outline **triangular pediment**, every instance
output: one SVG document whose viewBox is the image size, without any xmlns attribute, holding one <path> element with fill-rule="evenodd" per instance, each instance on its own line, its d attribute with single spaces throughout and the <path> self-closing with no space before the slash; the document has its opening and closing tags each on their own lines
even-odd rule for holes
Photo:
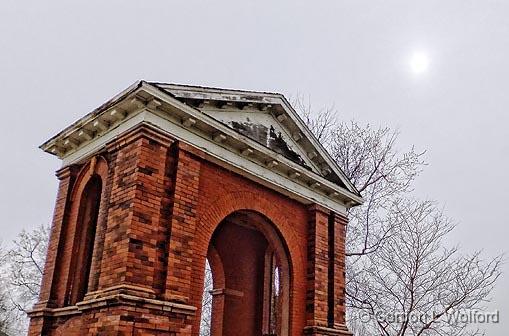
<svg viewBox="0 0 509 336">
<path fill-rule="evenodd" d="M 79 162 L 101 150 L 117 137 L 134 128 L 144 125 L 157 129 L 206 153 L 209 159 L 218 164 L 300 201 L 316 203 L 331 209 L 342 211 L 351 206 L 363 203 L 359 193 L 307 127 L 283 95 L 275 93 L 244 91 L 139 81 L 101 106 L 69 126 L 41 145 L 42 149 L 61 158 L 64 166 Z"/>
<path fill-rule="evenodd" d="M 336 184 L 340 185 L 352 192 L 358 193 L 355 188 L 321 145 L 310 132 L 301 119 L 282 94 L 273 93 L 233 90 L 173 84 L 150 83 L 170 94 L 176 99 L 189 105 L 212 117 L 238 132 L 256 141 L 277 153 Z"/>
</svg>

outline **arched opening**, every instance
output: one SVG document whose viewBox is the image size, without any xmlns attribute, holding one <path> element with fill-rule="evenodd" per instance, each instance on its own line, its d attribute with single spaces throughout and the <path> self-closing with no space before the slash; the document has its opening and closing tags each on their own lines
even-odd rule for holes
<svg viewBox="0 0 509 336">
<path fill-rule="evenodd" d="M 79 210 L 76 225 L 74 256 L 75 260 L 72 280 L 70 290 L 69 304 L 73 305 L 82 300 L 87 292 L 93 253 L 99 209 L 102 187 L 102 183 L 101 178 L 97 175 L 93 175 L 89 180 L 84 188 L 80 199 Z"/>
<path fill-rule="evenodd" d="M 205 336 L 256 335 L 285 336 L 289 335 L 290 267 L 285 246 L 274 226 L 266 217 L 255 212 L 246 210 L 232 213 L 223 220 L 213 233 L 209 246 L 205 276 L 200 335 Z"/>
</svg>

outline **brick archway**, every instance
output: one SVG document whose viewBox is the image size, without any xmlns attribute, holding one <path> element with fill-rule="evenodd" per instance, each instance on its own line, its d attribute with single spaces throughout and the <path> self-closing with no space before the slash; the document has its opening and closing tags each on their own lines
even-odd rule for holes
<svg viewBox="0 0 509 336">
<path fill-rule="evenodd" d="M 307 263 L 306 254 L 306 236 L 302 226 L 307 223 L 307 216 L 303 217 L 303 212 L 292 212 L 294 203 L 290 201 L 281 199 L 280 195 L 256 188 L 251 185 L 244 187 L 237 185 L 230 190 L 225 188 L 221 189 L 214 189 L 214 194 L 201 195 L 198 210 L 199 216 L 197 220 L 194 241 L 195 262 L 193 264 L 193 275 L 192 290 L 193 295 L 190 301 L 198 310 L 193 329 L 193 335 L 198 335 L 201 310 L 201 302 L 203 287 L 203 280 L 205 260 L 207 256 L 210 241 L 214 232 L 218 227 L 230 214 L 242 211 L 249 211 L 260 214 L 271 224 L 283 244 L 288 261 L 289 295 L 293 300 L 288 305 L 287 317 L 289 326 L 288 331 L 301 329 L 303 324 L 302 311 L 305 307 L 305 297 L 306 271 L 303 266 Z M 208 176 L 209 172 L 205 170 L 204 175 Z"/>
<path fill-rule="evenodd" d="M 200 239 L 197 242 L 197 252 L 199 256 L 207 256 L 208 245 L 213 233 L 224 219 L 232 213 L 244 210 L 256 212 L 266 217 L 269 221 L 273 223 L 281 237 L 285 237 L 284 241 L 286 242 L 298 240 L 292 226 L 290 217 L 286 210 L 281 208 L 271 200 L 264 197 L 260 197 L 258 193 L 246 190 L 224 193 L 212 202 L 204 205 L 207 209 L 198 219 L 197 230 L 197 237 Z M 289 255 L 289 259 L 298 262 L 304 262 L 305 258 L 299 250 L 288 244 L 287 247 Z"/>
<path fill-rule="evenodd" d="M 276 226 L 264 215 L 251 210 L 238 210 L 225 217 L 216 228 L 209 243 L 207 259 L 210 265 L 214 282 L 213 291 L 211 330 L 211 336 L 244 334 L 242 335 L 270 335 L 287 336 L 290 332 L 290 294 L 292 279 L 287 247 L 283 237 L 276 230 Z M 275 270 L 280 281 L 274 282 Z M 273 292 L 277 287 L 277 295 Z"/>
</svg>

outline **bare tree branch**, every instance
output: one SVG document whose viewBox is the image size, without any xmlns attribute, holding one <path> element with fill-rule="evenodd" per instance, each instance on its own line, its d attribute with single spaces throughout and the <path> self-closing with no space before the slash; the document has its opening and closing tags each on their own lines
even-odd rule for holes
<svg viewBox="0 0 509 336">
<path fill-rule="evenodd" d="M 3 268 L 2 273 L 1 282 L 3 283 L 2 288 L 6 288 L 5 301 L 11 316 L 15 316 L 10 319 L 10 332 L 14 334 L 24 334 L 28 325 L 28 319 L 26 314 L 37 301 L 41 283 L 49 236 L 49 226 L 40 225 L 31 231 L 27 231 L 23 230 L 13 242 L 11 248 L 0 254 L 1 264 Z M 0 307 L 0 321 L 4 315 Z"/>
<path fill-rule="evenodd" d="M 433 202 L 409 200 L 408 196 L 413 190 L 413 183 L 426 164 L 423 159 L 425 151 L 416 151 L 414 147 L 402 152 L 397 145 L 399 133 L 387 127 L 374 127 L 353 122 L 339 122 L 336 118 L 337 114 L 333 107 L 314 111 L 309 101 L 298 95 L 293 103 L 311 130 L 322 143 L 355 186 L 362 194 L 365 201 L 363 205 L 350 210 L 346 241 L 347 271 L 346 294 L 350 328 L 360 335 L 384 335 L 389 336 L 420 335 L 480 335 L 481 331 L 467 324 L 449 319 L 453 312 L 479 308 L 487 299 L 500 274 L 501 257 L 483 261 L 479 251 L 467 257 L 460 254 L 457 247 L 447 248 L 444 239 L 454 229 L 454 225 Z M 380 314 L 400 314 L 406 318 L 396 321 L 380 318 Z M 416 322 L 408 317 L 432 313 L 423 323 Z M 370 317 L 369 323 L 365 323 L 366 316 Z"/>
<path fill-rule="evenodd" d="M 391 209 L 393 224 L 399 229 L 379 249 L 365 258 L 363 262 L 352 266 L 356 275 L 347 286 L 347 293 L 351 308 L 366 312 L 372 317 L 370 324 L 371 329 L 365 335 L 376 335 L 380 333 L 397 336 L 412 335 L 477 335 L 481 333 L 478 329 L 472 330 L 467 321 L 459 319 L 451 321 L 450 316 L 454 313 L 480 309 L 487 300 L 500 274 L 502 256 L 486 261 L 482 260 L 480 252 L 476 252 L 469 256 L 462 256 L 456 247 L 446 249 L 445 238 L 454 228 L 453 224 L 432 201 L 398 200 Z M 403 318 L 383 326 L 377 312 L 402 314 Z M 412 317 L 425 317 L 421 321 Z"/>
</svg>

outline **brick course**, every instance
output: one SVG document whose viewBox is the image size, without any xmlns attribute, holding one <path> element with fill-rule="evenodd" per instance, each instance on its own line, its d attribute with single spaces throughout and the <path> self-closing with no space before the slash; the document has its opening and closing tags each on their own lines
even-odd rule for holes
<svg viewBox="0 0 509 336">
<path fill-rule="evenodd" d="M 60 183 L 39 303 L 32 314 L 29 335 L 82 335 L 198 335 L 205 261 L 213 233 L 228 215 L 247 209 L 266 218 L 280 237 L 288 254 L 290 279 L 289 326 L 290 335 L 302 335 L 303 330 L 312 335 L 347 334 L 344 328 L 344 240 L 346 219 L 317 206 L 310 206 L 291 199 L 213 163 L 205 153 L 146 126 L 141 126 L 112 141 L 91 160 L 105 160 L 100 172 L 103 185 L 88 290 L 85 300 L 74 306 L 67 306 L 65 298 L 69 290 L 76 221 L 78 214 L 70 191 L 83 189 L 84 179 L 80 177 L 92 161 L 65 168 L 59 172 Z M 334 216 L 334 247 L 330 246 L 329 216 Z M 329 247 L 334 249 L 334 272 L 329 272 Z M 328 291 L 331 287 L 336 305 L 331 308 Z M 226 334 L 232 334 L 227 325 L 215 324 Z M 333 309 L 333 330 L 328 320 Z"/>
</svg>

